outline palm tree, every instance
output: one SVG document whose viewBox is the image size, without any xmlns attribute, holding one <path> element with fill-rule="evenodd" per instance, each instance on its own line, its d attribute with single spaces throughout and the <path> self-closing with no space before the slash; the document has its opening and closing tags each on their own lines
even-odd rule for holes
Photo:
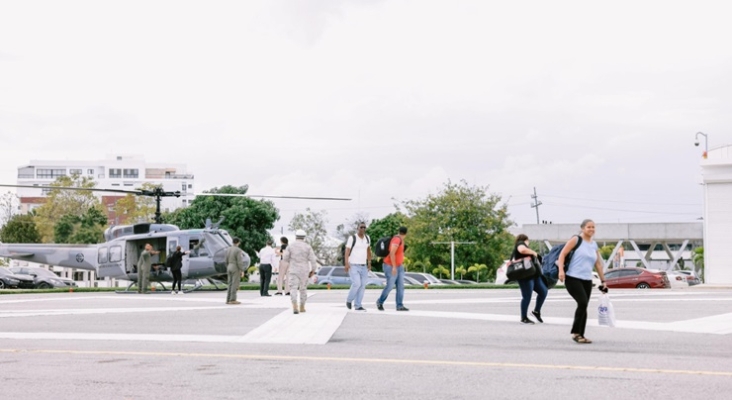
<svg viewBox="0 0 732 400">
<path fill-rule="evenodd" d="M 695 269 L 698 271 L 699 277 L 702 282 L 704 281 L 704 247 L 698 247 L 694 249 L 694 254 L 692 260 L 693 264 L 695 265 Z"/>
</svg>

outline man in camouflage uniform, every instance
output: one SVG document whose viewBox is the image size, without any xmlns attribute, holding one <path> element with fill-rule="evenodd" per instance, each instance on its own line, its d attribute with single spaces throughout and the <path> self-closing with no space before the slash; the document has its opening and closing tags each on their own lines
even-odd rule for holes
<svg viewBox="0 0 732 400">
<path fill-rule="evenodd" d="M 293 308 L 293 313 L 305 312 L 305 305 L 307 298 L 307 291 L 308 279 L 314 274 L 317 260 L 315 255 L 311 246 L 304 241 L 306 234 L 301 228 L 296 231 L 296 240 L 286 248 L 282 261 L 287 262 L 289 266 L 288 277 Z M 298 310 L 298 291 L 300 296 L 300 304 Z"/>
<path fill-rule="evenodd" d="M 226 304 L 242 304 L 237 299 L 237 292 L 240 285 L 241 279 L 244 275 L 245 267 L 245 261 L 250 258 L 239 248 L 240 240 L 239 238 L 233 238 L 233 245 L 226 250 L 225 261 L 227 266 L 228 284 L 227 299 Z"/>
<path fill-rule="evenodd" d="M 137 272 L 138 278 L 137 282 L 138 286 L 138 293 L 142 294 L 148 292 L 149 284 L 149 276 L 151 271 L 152 263 L 151 256 L 154 254 L 158 254 L 161 252 L 153 250 L 152 244 L 146 243 L 143 251 L 140 255 L 137 265 Z"/>
</svg>

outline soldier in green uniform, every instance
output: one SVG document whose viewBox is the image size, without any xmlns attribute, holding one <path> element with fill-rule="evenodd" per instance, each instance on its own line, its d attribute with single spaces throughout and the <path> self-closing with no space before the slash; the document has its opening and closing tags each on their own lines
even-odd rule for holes
<svg viewBox="0 0 732 400">
<path fill-rule="evenodd" d="M 138 282 L 138 293 L 142 294 L 148 292 L 149 284 L 149 277 L 152 265 L 151 255 L 155 254 L 159 254 L 160 252 L 154 250 L 151 244 L 147 243 L 144 248 L 138 260 L 137 266 Z"/>
<path fill-rule="evenodd" d="M 226 251 L 225 259 L 227 267 L 228 283 L 227 301 L 226 304 L 242 304 L 237 299 L 237 292 L 240 285 L 241 279 L 244 275 L 245 265 L 245 254 L 242 249 L 239 248 L 240 240 L 239 238 L 233 238 L 233 245 Z"/>
</svg>

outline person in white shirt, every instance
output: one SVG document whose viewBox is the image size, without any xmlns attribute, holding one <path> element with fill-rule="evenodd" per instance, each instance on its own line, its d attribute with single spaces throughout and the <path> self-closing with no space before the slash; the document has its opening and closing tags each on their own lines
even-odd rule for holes
<svg viewBox="0 0 732 400">
<path fill-rule="evenodd" d="M 358 228 L 358 233 L 348 238 L 346 242 L 344 262 L 346 274 L 347 272 L 352 282 L 347 298 L 346 303 L 347 308 L 351 309 L 353 305 L 356 311 L 367 311 L 362 307 L 362 303 L 368 278 L 368 274 L 371 269 L 371 262 L 372 256 L 370 246 L 370 237 L 365 233 L 366 227 L 365 223 L 361 222 Z"/>
<path fill-rule="evenodd" d="M 262 248 L 258 254 L 260 261 L 259 267 L 258 268 L 260 276 L 260 295 L 268 297 L 271 296 L 268 292 L 272 275 L 272 265 L 274 262 L 275 252 L 272 246 L 272 240 L 268 238 L 266 246 Z"/>
</svg>

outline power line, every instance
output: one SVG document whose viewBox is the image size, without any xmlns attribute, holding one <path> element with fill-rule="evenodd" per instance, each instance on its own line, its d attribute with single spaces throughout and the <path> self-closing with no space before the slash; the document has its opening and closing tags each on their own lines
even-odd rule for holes
<svg viewBox="0 0 732 400">
<path fill-rule="evenodd" d="M 669 203 L 647 202 L 621 201 L 622 200 L 607 200 L 587 198 L 581 198 L 562 196 L 548 195 L 544 195 L 545 197 L 565 199 L 578 200 L 595 201 L 613 203 L 635 204 L 658 205 L 681 206 L 700 206 L 703 204 L 697 203 L 694 204 L 690 203 Z"/>
<path fill-rule="evenodd" d="M 699 213 L 693 212 L 671 212 L 655 211 L 639 210 L 617 209 L 601 207 L 584 206 L 573 204 L 547 203 L 547 205 L 550 205 L 562 207 L 570 207 L 611 211 L 629 212 L 636 213 L 661 214 L 674 215 L 699 215 Z"/>
</svg>

